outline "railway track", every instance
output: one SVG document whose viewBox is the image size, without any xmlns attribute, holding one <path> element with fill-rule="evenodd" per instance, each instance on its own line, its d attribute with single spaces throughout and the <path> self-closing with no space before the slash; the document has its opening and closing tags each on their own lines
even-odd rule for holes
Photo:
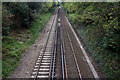
<svg viewBox="0 0 120 80">
<path fill-rule="evenodd" d="M 82 78 L 80 70 L 78 65 L 78 61 L 77 61 L 73 46 L 71 42 L 71 40 L 70 36 L 68 32 L 68 30 L 65 24 L 64 23 L 64 19 L 63 21 L 62 18 L 63 20 L 63 15 L 61 11 L 60 10 L 61 16 L 60 15 L 61 20 L 62 20 L 61 22 L 61 26 L 62 24 L 61 28 L 62 34 L 63 32 L 62 37 L 64 38 L 63 43 L 64 50 L 63 50 L 65 54 L 64 55 L 65 70 L 66 74 L 65 72 L 66 78 L 66 79 L 77 78 L 78 80 L 78 78 L 82 80 Z"/>
<path fill-rule="evenodd" d="M 31 78 L 37 79 L 38 78 L 48 78 L 53 80 L 55 78 L 56 72 L 55 74 L 56 70 L 56 55 L 58 54 L 62 55 L 60 56 L 61 60 L 60 58 L 61 62 L 60 60 L 62 67 L 63 68 L 59 67 L 59 69 L 58 67 L 59 71 L 58 75 L 59 73 L 62 77 L 63 79 L 64 77 L 64 68 L 63 53 L 62 39 L 61 37 L 60 26 L 57 24 L 60 24 L 58 20 L 59 9 L 57 9 L 56 14 L 53 19 L 52 21 L 52 25 L 49 27 L 51 27 L 49 32 L 48 33 L 48 37 L 45 42 L 45 46 L 43 48 L 41 52 L 40 50 L 40 53 L 38 57 L 33 71 L 31 75 Z M 61 70 L 63 71 L 60 71 Z M 63 73 L 60 73 L 61 72 Z"/>
<path fill-rule="evenodd" d="M 56 69 L 56 75 L 54 75 L 58 78 L 63 78 L 64 80 L 65 76 L 65 72 L 64 59 L 64 53 L 63 48 L 64 50 L 63 46 L 63 42 L 62 33 L 60 22 L 60 14 L 58 9 L 58 22 L 57 33 L 58 31 L 57 38 L 57 53 L 56 51 L 57 55 L 57 59 L 56 62 L 57 60 Z"/>
<path fill-rule="evenodd" d="M 34 69 L 31 75 L 31 78 L 49 78 L 51 76 L 52 68 L 51 66 L 54 64 L 52 64 L 53 60 L 53 56 L 55 59 L 54 51 L 53 53 L 54 47 L 53 42 L 54 44 L 56 32 L 55 31 L 55 27 L 52 26 L 54 25 L 56 25 L 56 20 L 55 20 L 57 16 L 57 14 L 56 14 L 53 19 L 52 21 L 52 25 L 51 24 L 50 29 L 47 35 L 48 35 L 47 40 L 46 38 L 44 47 L 40 53 L 35 65 Z"/>
<path fill-rule="evenodd" d="M 81 49 L 78 43 L 77 44 L 77 39 L 74 37 L 76 37 L 72 31 L 73 30 L 69 27 L 67 26 L 70 26 L 63 12 L 59 7 L 56 11 L 54 17 L 51 22 L 52 23 L 49 30 L 47 39 L 45 41 L 45 45 L 39 55 L 37 60 L 33 71 L 31 75 L 31 78 L 37 79 L 38 78 L 49 78 L 50 80 L 54 80 L 55 78 L 66 79 L 76 78 L 82 80 L 84 78 L 98 78 L 97 73 L 93 73 L 94 68 L 91 69 L 91 66 L 92 64 L 89 65 L 90 61 L 88 61 L 83 53 L 84 53 Z"/>
<path fill-rule="evenodd" d="M 81 80 L 85 78 L 94 78 L 98 79 L 99 78 L 98 75 L 95 70 L 93 64 L 92 66 L 91 62 L 88 57 L 85 51 L 82 46 L 83 45 L 78 44 L 80 43 L 77 36 L 75 35 L 74 31 L 71 27 L 70 22 L 69 24 L 68 20 L 65 15 L 63 11 L 61 9 L 60 12 L 61 16 L 60 17 L 62 21 L 61 22 L 62 27 L 61 25 L 62 31 L 61 29 L 63 36 L 62 34 L 63 38 L 63 44 L 64 50 L 63 50 L 65 54 L 64 55 L 65 71 L 66 73 L 65 74 L 67 79 L 76 78 Z"/>
</svg>

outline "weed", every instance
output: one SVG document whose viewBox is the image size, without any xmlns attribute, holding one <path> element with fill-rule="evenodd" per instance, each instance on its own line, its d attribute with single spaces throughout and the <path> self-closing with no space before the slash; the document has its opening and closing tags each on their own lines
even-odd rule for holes
<svg viewBox="0 0 120 80">
<path fill-rule="evenodd" d="M 2 77 L 4 78 L 12 74 L 12 73 L 16 67 L 19 63 L 19 58 L 20 60 L 21 55 L 26 48 L 29 48 L 30 45 L 34 43 L 35 39 L 38 37 L 39 33 L 39 30 L 40 32 L 43 28 L 46 22 L 47 22 L 51 15 L 51 13 L 45 13 L 41 15 L 39 14 L 38 13 L 38 18 L 32 23 L 32 27 L 30 27 L 27 31 L 26 29 L 26 33 L 23 33 L 26 35 L 21 34 L 24 32 L 19 32 L 19 35 L 16 35 L 15 38 L 12 36 L 3 36 L 2 41 Z M 28 34 L 32 35 L 31 37 L 27 37 L 27 35 L 30 35 Z M 17 32 L 13 34 L 18 34 L 18 32 Z M 25 38 L 26 37 L 28 38 Z M 23 39 L 25 40 L 22 40 Z"/>
</svg>

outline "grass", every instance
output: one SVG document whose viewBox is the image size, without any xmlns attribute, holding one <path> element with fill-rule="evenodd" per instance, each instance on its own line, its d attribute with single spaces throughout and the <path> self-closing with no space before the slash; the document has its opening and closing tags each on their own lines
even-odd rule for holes
<svg viewBox="0 0 120 80">
<path fill-rule="evenodd" d="M 3 78 L 10 74 L 11 72 L 12 71 L 13 71 L 18 64 L 19 58 L 19 57 L 21 54 L 23 50 L 25 50 L 26 47 L 25 46 L 23 42 L 18 41 L 15 39 L 11 37 L 5 36 L 3 36 L 3 40 L 2 51 L 2 73 L 3 75 L 2 76 Z"/>
<path fill-rule="evenodd" d="M 51 15 L 51 13 L 45 13 L 43 14 L 38 14 L 38 16 L 32 24 L 32 25 L 33 26 L 28 29 L 21 29 L 19 33 L 17 32 L 19 31 L 11 32 L 13 33 L 9 36 L 3 36 L 2 41 L 2 77 L 5 78 L 11 75 L 13 71 L 14 71 L 16 67 L 19 64 L 19 60 L 22 54 L 26 49 L 27 47 L 28 49 L 30 45 L 34 43 L 34 42 L 38 36 L 39 35 L 39 31 L 41 31 L 46 23 L 49 19 Z"/>
<path fill-rule="evenodd" d="M 49 17 L 50 17 L 51 13 L 46 13 L 48 14 L 42 15 L 38 14 L 38 18 L 34 21 L 36 22 L 33 22 L 33 28 L 32 26 L 29 30 L 33 33 L 35 33 L 31 36 L 33 37 L 30 42 L 30 44 L 33 43 L 37 36 L 38 36 L 40 30 L 41 31 L 42 30 L 44 25 L 45 25 L 46 21 L 48 21 Z"/>
</svg>

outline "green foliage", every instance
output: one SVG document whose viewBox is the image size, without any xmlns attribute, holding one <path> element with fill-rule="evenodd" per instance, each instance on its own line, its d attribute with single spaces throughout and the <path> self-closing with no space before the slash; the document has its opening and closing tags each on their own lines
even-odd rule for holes
<svg viewBox="0 0 120 80">
<path fill-rule="evenodd" d="M 100 65 L 101 70 L 105 73 L 106 77 L 109 77 L 116 78 L 116 76 L 119 77 L 120 72 L 119 67 L 120 69 L 120 65 L 118 64 L 117 64 L 120 59 L 120 28 L 118 20 L 118 15 L 119 17 L 120 13 L 118 10 L 120 9 L 119 4 L 120 3 L 115 3 L 109 2 L 101 3 L 97 2 L 95 3 L 91 3 L 77 2 L 75 3 L 64 3 L 62 6 L 62 7 L 65 11 L 66 12 L 69 19 L 74 26 L 76 30 L 80 36 L 83 40 L 84 44 L 85 43 L 89 50 L 92 57 L 94 57 L 95 61 Z"/>
<path fill-rule="evenodd" d="M 18 16 L 23 16 L 24 17 L 28 15 L 29 14 L 25 14 L 28 13 L 29 9 L 28 5 L 25 3 L 12 2 L 10 3 L 6 3 L 9 5 L 8 9 L 9 7 L 11 14 L 12 12 L 15 16 L 20 15 Z"/>
<path fill-rule="evenodd" d="M 33 33 L 35 33 L 31 36 L 33 37 L 30 42 L 30 44 L 35 41 L 35 40 L 37 37 L 39 33 L 43 28 L 44 24 L 45 26 L 46 20 L 47 22 L 49 18 L 51 14 L 52 13 L 44 13 L 43 15 L 39 14 L 38 15 L 37 19 L 32 23 L 32 27 L 29 28 L 29 30 Z"/>
<path fill-rule="evenodd" d="M 5 77 L 11 74 L 14 69 L 15 69 L 19 62 L 19 59 L 23 51 L 29 46 L 33 43 L 39 34 L 39 31 L 41 31 L 43 27 L 50 17 L 51 15 L 51 13 L 48 13 L 40 15 L 40 14 L 39 12 L 38 18 L 33 22 L 32 26 L 29 30 L 32 36 L 29 38 L 31 39 L 27 38 L 24 40 L 28 42 L 25 42 L 21 40 L 16 39 L 12 37 L 7 36 L 3 36 L 2 43 L 3 41 L 2 50 L 2 60 L 3 58 L 2 65 L 3 65 L 2 68 L 3 77 Z M 19 33 L 21 38 L 28 37 L 25 35 L 23 35 Z M 17 34 L 16 32 L 15 34 Z"/>
<path fill-rule="evenodd" d="M 3 59 L 2 64 L 2 71 L 3 77 L 8 76 L 6 75 L 10 74 L 11 70 L 12 72 L 16 66 L 17 66 L 20 55 L 22 50 L 24 50 L 26 48 L 23 42 L 18 41 L 11 37 L 5 36 L 3 36 L 2 43 L 3 41 L 2 45 L 3 43 L 2 48 L 2 61 Z"/>
<path fill-rule="evenodd" d="M 2 34 L 4 35 L 8 35 L 9 33 L 9 26 L 10 24 L 5 23 L 9 21 L 6 20 L 6 16 L 8 15 L 8 11 L 3 5 L 3 8 L 2 13 L 3 11 L 2 20 L 2 27 L 3 31 Z"/>
<path fill-rule="evenodd" d="M 2 21 L 3 22 L 2 25 L 3 26 L 2 29 L 3 35 L 7 35 L 6 36 L 10 34 L 8 33 L 14 29 L 24 28 L 28 28 L 31 27 L 32 23 L 32 20 L 33 22 L 36 18 L 38 13 L 43 14 L 48 12 L 52 12 L 54 9 L 53 10 L 53 6 L 52 2 L 47 2 L 43 3 L 39 2 L 4 2 L 2 6 L 3 6 L 2 13 L 3 14 Z"/>
<path fill-rule="evenodd" d="M 39 11 L 42 7 L 42 3 L 38 2 L 29 2 L 31 3 L 27 3 L 30 9 L 33 10 L 35 9 L 38 13 Z"/>
<path fill-rule="evenodd" d="M 12 73 L 16 67 L 19 63 L 19 58 L 20 60 L 21 55 L 25 49 L 29 47 L 32 43 L 33 44 L 39 34 L 39 33 L 43 28 L 46 23 L 50 17 L 52 13 L 50 12 L 44 13 L 42 12 L 41 14 L 41 11 L 39 11 L 36 16 L 35 20 L 31 22 L 31 27 L 30 27 L 27 29 L 24 28 L 23 30 L 25 31 L 22 31 L 22 28 L 19 28 L 19 30 L 13 30 L 15 29 L 10 30 L 12 31 L 10 35 L 9 36 L 5 36 L 3 33 L 2 42 L 2 76 L 3 78 L 7 77 L 12 74 Z M 3 15 L 3 20 L 7 20 L 5 18 L 7 15 L 8 17 L 9 11 L 9 9 L 8 11 L 5 7 L 3 10 L 3 13 L 7 13 Z M 26 21 L 28 20 L 24 20 L 26 25 L 30 24 Z M 10 26 L 6 26 L 10 28 L 11 28 L 11 24 Z M 5 22 L 3 21 L 4 26 L 5 24 Z M 3 32 L 5 31 L 4 29 Z M 17 2 L 16 4 L 18 4 Z M 6 3 L 5 5 L 7 5 Z"/>
</svg>

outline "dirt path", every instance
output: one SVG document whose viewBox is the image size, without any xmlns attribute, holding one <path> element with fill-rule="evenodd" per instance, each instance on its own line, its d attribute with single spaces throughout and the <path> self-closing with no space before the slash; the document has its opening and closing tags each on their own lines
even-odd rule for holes
<svg viewBox="0 0 120 80">
<path fill-rule="evenodd" d="M 47 35 L 50 29 L 49 25 L 50 27 L 52 24 L 52 22 L 51 22 L 53 19 L 55 15 L 56 14 L 53 14 L 48 22 L 42 32 L 40 32 L 39 36 L 36 40 L 34 44 L 30 46 L 30 48 L 25 51 L 22 56 L 20 60 L 19 64 L 13 73 L 10 77 L 11 78 L 30 78 L 30 76 L 32 72 L 32 71 L 34 68 L 35 63 L 41 50 L 42 50 L 44 45 L 45 45 L 45 40 L 46 40 L 48 35 Z"/>
</svg>

